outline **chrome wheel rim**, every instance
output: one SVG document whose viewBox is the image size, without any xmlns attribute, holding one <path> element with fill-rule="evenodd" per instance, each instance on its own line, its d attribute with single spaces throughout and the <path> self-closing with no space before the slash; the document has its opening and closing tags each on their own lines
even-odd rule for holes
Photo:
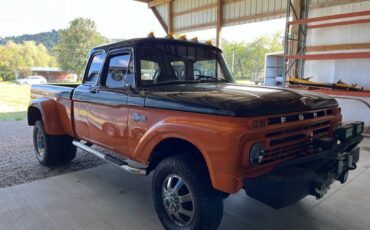
<svg viewBox="0 0 370 230">
<path fill-rule="evenodd" d="M 171 220 L 176 224 L 181 227 L 186 226 L 191 224 L 194 217 L 195 205 L 194 201 L 193 196 L 186 182 L 179 176 L 174 174 L 168 176 L 164 181 L 162 188 L 162 193 L 163 203 L 167 213 Z"/>
<path fill-rule="evenodd" d="M 36 152 L 37 156 L 39 159 L 43 159 L 45 154 L 45 138 L 42 131 L 39 128 L 36 134 L 36 150 L 37 150 Z"/>
</svg>

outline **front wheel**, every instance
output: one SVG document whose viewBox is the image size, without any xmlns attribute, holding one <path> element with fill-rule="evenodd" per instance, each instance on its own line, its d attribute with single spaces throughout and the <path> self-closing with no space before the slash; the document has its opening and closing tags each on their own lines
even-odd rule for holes
<svg viewBox="0 0 370 230">
<path fill-rule="evenodd" d="M 221 222 L 223 214 L 223 201 L 221 193 L 213 189 L 205 166 L 197 162 L 195 164 L 196 159 L 188 157 L 184 155 L 179 155 L 164 159 L 158 166 L 155 171 L 153 178 L 153 196 L 155 208 L 159 218 L 166 229 L 182 230 L 209 229 L 217 229 Z"/>
</svg>

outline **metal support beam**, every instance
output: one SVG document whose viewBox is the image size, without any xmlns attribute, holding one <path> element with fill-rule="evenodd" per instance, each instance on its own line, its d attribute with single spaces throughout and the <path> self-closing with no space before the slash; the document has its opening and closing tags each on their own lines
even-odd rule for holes
<svg viewBox="0 0 370 230">
<path fill-rule="evenodd" d="M 310 2 L 310 0 L 287 0 L 287 17 L 284 51 L 285 55 L 284 78 L 284 83 L 287 82 L 287 78 L 294 77 L 303 78 L 304 76 L 305 59 L 297 59 L 293 60 L 288 57 L 296 56 L 300 56 L 305 55 L 306 49 L 306 44 L 307 30 L 308 28 L 307 23 L 292 23 L 291 20 L 296 21 L 304 21 L 308 18 L 308 14 Z"/>
</svg>

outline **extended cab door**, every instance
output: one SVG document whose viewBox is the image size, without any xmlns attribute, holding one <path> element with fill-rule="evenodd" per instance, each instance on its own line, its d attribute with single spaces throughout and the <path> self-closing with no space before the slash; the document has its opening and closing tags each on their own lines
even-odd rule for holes
<svg viewBox="0 0 370 230">
<path fill-rule="evenodd" d="M 90 138 L 93 142 L 123 155 L 128 156 L 128 109 L 127 105 L 128 95 L 130 91 L 126 81 L 132 77 L 127 77 L 133 75 L 133 71 L 130 50 L 117 52 L 107 56 L 100 80 L 100 84 L 95 85 L 95 90 L 90 92 L 91 102 L 89 105 L 89 112 L 88 125 L 90 134 Z"/>
<path fill-rule="evenodd" d="M 92 57 L 85 78 L 84 84 L 77 88 L 74 95 L 75 103 L 75 107 L 76 130 L 78 137 L 82 139 L 114 151 L 127 156 L 128 150 L 128 136 L 127 123 L 128 111 L 127 102 L 129 89 L 126 85 L 126 80 L 127 76 L 133 75 L 133 70 L 131 62 L 131 50 L 126 50 L 110 54 L 98 53 Z M 103 63 L 99 63 L 95 59 L 103 59 Z M 97 72 L 96 77 L 92 75 Z"/>
<path fill-rule="evenodd" d="M 74 127 L 76 135 L 78 138 L 86 141 L 93 142 L 93 140 L 91 137 L 89 129 L 89 105 L 93 102 L 93 98 L 90 96 L 96 91 L 96 87 L 98 83 L 99 77 L 103 68 L 106 55 L 103 51 L 98 51 L 92 54 L 91 54 L 89 59 L 82 84 L 75 89 L 73 96 L 73 109 Z"/>
</svg>

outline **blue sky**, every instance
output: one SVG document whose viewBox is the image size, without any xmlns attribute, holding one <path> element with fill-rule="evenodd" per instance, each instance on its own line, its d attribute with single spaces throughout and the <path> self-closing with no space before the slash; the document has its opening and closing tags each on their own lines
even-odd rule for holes
<svg viewBox="0 0 370 230">
<path fill-rule="evenodd" d="M 166 35 L 151 11 L 146 4 L 130 0 L 105 0 L 101 1 L 93 0 L 0 0 L 1 11 L 0 18 L 0 36 L 3 37 L 15 35 L 30 34 L 65 28 L 68 26 L 68 22 L 77 17 L 84 17 L 92 19 L 96 22 L 98 31 L 105 36 L 111 38 L 125 38 L 144 37 L 151 31 L 155 32 L 158 37 Z M 264 34 L 270 34 L 284 29 L 284 20 L 277 20 L 277 21 L 266 23 L 254 23 L 246 26 L 228 27 L 223 30 L 223 35 L 226 39 L 235 41 L 250 40 L 257 36 Z M 209 31 L 192 33 L 188 36 L 198 36 L 202 39 L 209 39 L 215 37 L 215 30 L 207 30 Z"/>
</svg>

